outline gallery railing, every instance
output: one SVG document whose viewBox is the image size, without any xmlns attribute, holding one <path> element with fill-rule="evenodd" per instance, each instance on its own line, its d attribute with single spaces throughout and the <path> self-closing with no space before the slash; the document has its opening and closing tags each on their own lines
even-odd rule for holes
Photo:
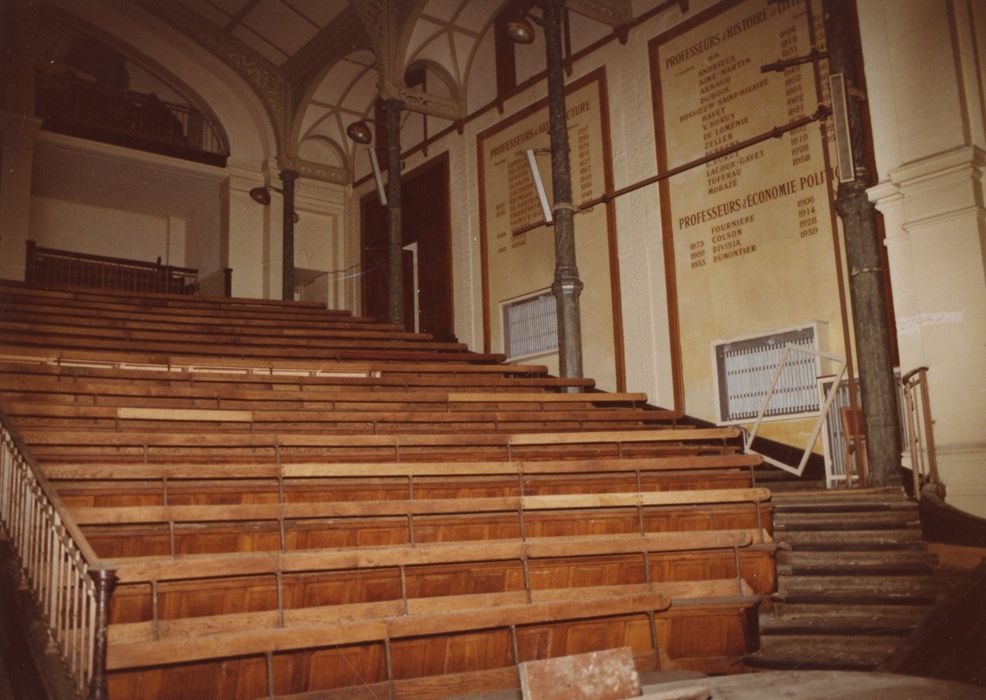
<svg viewBox="0 0 986 700">
<path fill-rule="evenodd" d="M 204 294 L 230 296 L 231 270 L 227 268 L 212 274 L 200 281 L 197 269 L 61 250 L 37 246 L 33 241 L 28 241 L 26 256 L 26 279 L 28 283 L 37 286 L 74 286 L 139 292 L 190 295 Z"/>
<path fill-rule="evenodd" d="M 116 577 L 114 571 L 97 557 L 15 432 L 7 416 L 0 409 L 0 537 L 6 540 L 13 552 L 36 609 L 80 696 L 96 700 L 106 698 L 106 657 L 109 599 Z"/>
<path fill-rule="evenodd" d="M 935 449 L 927 376 L 928 367 L 919 367 L 904 375 L 901 379 L 904 397 L 904 406 L 907 428 L 907 453 L 913 478 L 915 496 L 920 499 L 921 489 L 925 484 L 938 484 L 939 480 Z"/>
</svg>

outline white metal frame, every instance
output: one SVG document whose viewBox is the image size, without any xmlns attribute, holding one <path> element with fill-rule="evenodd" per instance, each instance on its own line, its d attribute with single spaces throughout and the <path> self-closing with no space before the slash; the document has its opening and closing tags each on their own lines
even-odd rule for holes
<svg viewBox="0 0 986 700">
<path fill-rule="evenodd" d="M 803 474 L 813 447 L 817 442 L 831 405 L 837 394 L 839 386 L 846 372 L 847 358 L 815 349 L 811 350 L 787 343 L 772 377 L 771 383 L 751 431 L 747 432 L 743 447 L 746 453 L 760 455 L 766 463 L 799 476 Z M 837 363 L 838 367 L 832 389 L 828 393 L 821 407 L 810 438 L 798 466 L 794 467 L 752 449 L 752 445 L 768 407 L 782 369 L 791 351 L 814 354 L 818 357 Z"/>
</svg>

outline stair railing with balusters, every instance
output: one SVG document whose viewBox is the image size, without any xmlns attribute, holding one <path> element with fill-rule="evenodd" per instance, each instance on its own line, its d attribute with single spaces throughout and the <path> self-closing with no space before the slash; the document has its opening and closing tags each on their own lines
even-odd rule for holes
<svg viewBox="0 0 986 700">
<path fill-rule="evenodd" d="M 96 555 L 16 433 L 8 417 L 0 409 L 0 539 L 5 539 L 14 553 L 40 617 L 45 624 L 49 638 L 56 647 L 79 696 L 94 700 L 107 699 L 106 660 L 109 600 L 116 578 L 114 570 Z"/>
<path fill-rule="evenodd" d="M 907 423 L 907 450 L 913 477 L 915 498 L 921 498 L 921 487 L 930 484 L 939 489 L 943 488 L 938 475 L 927 377 L 928 367 L 919 367 L 902 376 L 901 381 L 903 388 L 905 415 Z"/>
</svg>

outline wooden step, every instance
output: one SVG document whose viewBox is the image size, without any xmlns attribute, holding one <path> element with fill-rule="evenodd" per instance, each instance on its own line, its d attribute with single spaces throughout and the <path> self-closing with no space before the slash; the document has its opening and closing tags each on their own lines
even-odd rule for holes
<svg viewBox="0 0 986 700">
<path fill-rule="evenodd" d="M 874 604 L 883 603 L 926 605 L 933 603 L 938 596 L 946 591 L 951 583 L 946 579 L 928 576 L 865 576 L 850 575 L 846 576 L 784 576 L 778 578 L 778 592 L 774 599 L 786 602 L 843 604 L 847 603 Z"/>
<path fill-rule="evenodd" d="M 906 528 L 895 530 L 804 531 L 787 531 L 780 540 L 788 544 L 796 550 L 850 550 L 869 549 L 873 550 L 886 549 L 925 549 L 926 546 L 921 539 L 921 532 L 919 528 Z"/>
<path fill-rule="evenodd" d="M 920 621 L 927 612 L 931 610 L 931 606 L 885 603 L 871 605 L 846 603 L 827 603 L 823 604 L 807 603 L 792 603 L 778 602 L 774 605 L 773 614 L 764 613 L 760 616 L 762 620 L 769 618 L 789 618 L 830 616 L 834 618 L 843 617 L 847 618 L 857 615 L 874 618 L 882 616 L 886 618 L 900 620 L 902 624 L 912 624 L 916 621 Z"/>
<path fill-rule="evenodd" d="M 826 513 L 795 513 L 779 510 L 775 522 L 775 526 L 779 532 L 798 531 L 834 531 L 857 530 L 893 530 L 903 528 L 920 527 L 916 509 L 907 509 L 872 512 Z"/>
<path fill-rule="evenodd" d="M 813 669 L 872 670 L 893 652 L 899 640 L 898 635 L 830 635 L 826 636 L 806 635 L 778 635 L 765 635 L 761 640 L 761 648 L 759 652 L 744 658 L 746 664 L 760 668 L 809 670 Z"/>
<path fill-rule="evenodd" d="M 909 500 L 901 489 L 863 489 L 859 490 L 845 491 L 788 492 L 778 496 L 778 507 L 785 512 L 822 513 L 907 509 L 914 507 L 914 502 Z"/>
<path fill-rule="evenodd" d="M 804 611 L 797 613 L 786 612 L 782 615 L 772 614 L 761 614 L 760 619 L 761 635 L 905 635 L 913 631 L 931 608 L 930 606 L 860 606 L 838 606 L 837 611 L 830 606 L 810 606 L 815 612 Z"/>
<path fill-rule="evenodd" d="M 835 575 L 852 573 L 856 575 L 914 575 L 934 573 L 938 557 L 921 550 L 849 551 L 830 552 L 826 551 L 782 551 L 777 554 L 777 575 Z"/>
</svg>

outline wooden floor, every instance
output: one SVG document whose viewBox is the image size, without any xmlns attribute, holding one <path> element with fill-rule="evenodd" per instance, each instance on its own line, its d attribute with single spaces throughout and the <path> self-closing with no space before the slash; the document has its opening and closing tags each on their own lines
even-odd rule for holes
<svg viewBox="0 0 986 700">
<path fill-rule="evenodd" d="M 674 667 L 726 673 L 758 646 L 758 598 L 775 590 L 771 492 L 753 483 L 759 458 L 741 454 L 736 430 L 694 428 L 670 412 L 650 408 L 643 394 L 595 392 L 591 381 L 550 378 L 542 366 L 503 364 L 503 358 L 311 304 L 52 290 L 0 283 L 0 404 L 98 556 L 112 561 L 120 579 L 111 602 L 109 662 L 111 698 L 253 698 L 269 696 L 341 697 L 442 697 L 516 685 L 516 662 L 628 645 L 642 668 Z"/>
</svg>

